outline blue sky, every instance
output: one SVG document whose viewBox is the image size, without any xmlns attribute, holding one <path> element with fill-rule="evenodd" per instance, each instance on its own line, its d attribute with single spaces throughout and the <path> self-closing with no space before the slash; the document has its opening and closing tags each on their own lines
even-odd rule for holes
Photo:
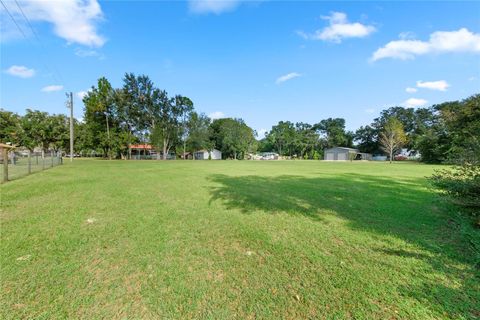
<svg viewBox="0 0 480 320">
<path fill-rule="evenodd" d="M 214 117 L 229 116 L 242 118 L 252 127 L 262 133 L 280 120 L 301 121 L 314 123 L 329 117 L 344 117 L 350 130 L 369 123 L 384 108 L 395 105 L 419 107 L 449 100 L 462 99 L 480 91 L 480 2 L 402 2 L 238 1 L 99 1 L 66 0 L 62 2 L 20 1 L 2 0 L 9 11 L 0 6 L 1 28 L 1 61 L 0 108 L 22 113 L 27 107 L 55 113 L 65 113 L 65 91 L 75 92 L 75 115 L 81 118 L 83 106 L 79 97 L 102 76 L 106 76 L 114 86 L 121 86 L 124 72 L 149 75 L 156 85 L 172 94 L 186 95 L 194 101 L 196 109 Z M 24 35 L 17 28 L 8 14 L 14 18 Z M 31 29 L 23 14 L 27 17 L 35 33 Z"/>
</svg>

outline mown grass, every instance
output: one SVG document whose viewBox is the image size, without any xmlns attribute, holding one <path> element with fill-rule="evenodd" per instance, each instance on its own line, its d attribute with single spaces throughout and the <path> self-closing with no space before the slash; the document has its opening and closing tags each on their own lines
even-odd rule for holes
<svg viewBox="0 0 480 320">
<path fill-rule="evenodd" d="M 1 299 L 0 318 L 5 319 L 32 318 L 100 318 L 293 319 L 307 318 L 348 319 L 473 319 L 480 317 L 480 275 L 478 264 L 479 233 L 457 209 L 441 201 L 424 180 L 436 167 L 409 163 L 329 163 L 316 161 L 266 162 L 229 161 L 77 161 L 1 185 Z"/>
</svg>

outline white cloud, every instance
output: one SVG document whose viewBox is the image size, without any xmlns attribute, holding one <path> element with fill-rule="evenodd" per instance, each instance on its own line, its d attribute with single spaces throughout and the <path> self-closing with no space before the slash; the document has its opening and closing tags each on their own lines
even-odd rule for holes
<svg viewBox="0 0 480 320">
<path fill-rule="evenodd" d="M 218 119 L 225 118 L 225 114 L 222 112 L 220 111 L 216 111 L 211 113 L 208 115 L 209 118 L 213 120 Z"/>
<path fill-rule="evenodd" d="M 19 2 L 25 14 L 31 21 L 48 22 L 54 25 L 54 33 L 58 36 L 64 39 L 69 43 L 76 43 L 92 47 L 101 47 L 105 42 L 105 38 L 98 34 L 96 26 L 98 22 L 103 19 L 103 14 L 100 6 L 97 0 L 73 0 L 51 1 L 26 0 Z M 18 21 L 24 20 L 18 7 L 11 5 L 8 10 L 14 15 L 18 17 Z M 2 32 L 6 30 L 7 26 L 2 26 Z M 23 29 L 28 30 L 28 28 Z"/>
<path fill-rule="evenodd" d="M 477 79 L 475 76 L 472 76 L 468 78 L 469 81 L 473 81 Z"/>
<path fill-rule="evenodd" d="M 28 68 L 24 66 L 22 66 L 12 65 L 11 67 L 4 71 L 7 73 L 13 76 L 19 77 L 22 78 L 29 78 L 34 76 L 35 74 L 35 70 L 33 69 Z"/>
<path fill-rule="evenodd" d="M 276 84 L 279 84 L 287 81 L 301 76 L 302 75 L 296 72 L 292 72 L 285 75 L 281 76 L 276 79 Z"/>
<path fill-rule="evenodd" d="M 416 83 L 417 87 L 421 88 L 432 89 L 430 90 L 446 91 L 447 89 L 450 85 L 444 80 L 440 80 L 438 81 L 432 81 L 428 82 L 418 81 Z"/>
<path fill-rule="evenodd" d="M 232 11 L 240 4 L 241 0 L 189 0 L 189 10 L 194 13 L 199 14 L 204 14 L 209 13 L 220 14 L 224 12 Z"/>
<path fill-rule="evenodd" d="M 74 51 L 76 56 L 83 57 L 103 57 L 103 55 L 97 51 L 96 50 L 88 49 L 87 50 L 80 48 L 76 48 Z"/>
<path fill-rule="evenodd" d="M 77 98 L 81 99 L 79 100 L 83 100 L 83 98 L 87 95 L 89 90 L 85 91 L 80 91 L 76 93 Z"/>
<path fill-rule="evenodd" d="M 414 93 L 418 91 L 418 89 L 412 87 L 408 87 L 404 90 L 408 93 Z"/>
<path fill-rule="evenodd" d="M 403 103 L 403 104 L 407 106 L 408 107 L 417 107 L 422 106 L 428 103 L 428 101 L 424 99 L 414 98 L 410 98 Z"/>
<path fill-rule="evenodd" d="M 392 58 L 404 60 L 410 59 L 414 59 L 416 56 L 435 53 L 462 52 L 467 52 L 480 53 L 480 34 L 471 33 L 467 28 L 462 28 L 456 31 L 437 31 L 431 34 L 428 41 L 404 39 L 389 42 L 385 46 L 378 49 L 374 52 L 371 60 L 374 61 L 386 58 Z"/>
<path fill-rule="evenodd" d="M 51 85 L 47 86 L 41 89 L 42 92 L 48 92 L 46 93 L 60 91 L 63 89 L 63 85 Z"/>
<path fill-rule="evenodd" d="M 365 112 L 369 114 L 373 114 L 375 111 L 375 109 L 371 108 L 367 108 L 369 109 L 365 109 Z"/>
<path fill-rule="evenodd" d="M 332 12 L 330 16 L 322 16 L 321 19 L 328 20 L 330 25 L 326 27 L 321 30 L 317 30 L 312 34 L 308 34 L 302 31 L 297 31 L 297 34 L 305 39 L 322 40 L 327 41 L 331 41 L 336 43 L 340 43 L 344 38 L 362 38 L 367 36 L 376 30 L 374 26 L 369 25 L 365 25 L 358 22 L 353 23 L 349 22 L 345 13 L 339 12 Z"/>
<path fill-rule="evenodd" d="M 408 31 L 406 32 L 402 32 L 399 34 L 399 38 L 403 40 L 406 40 L 415 39 L 416 36 L 415 33 Z"/>
</svg>

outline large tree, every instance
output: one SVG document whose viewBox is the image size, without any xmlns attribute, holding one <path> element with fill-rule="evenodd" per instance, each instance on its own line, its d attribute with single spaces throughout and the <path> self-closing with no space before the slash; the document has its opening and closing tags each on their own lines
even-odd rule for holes
<svg viewBox="0 0 480 320">
<path fill-rule="evenodd" d="M 275 146 L 275 150 L 281 155 L 287 155 L 291 156 L 292 147 L 294 143 L 295 137 L 295 127 L 293 123 L 289 121 L 281 121 L 276 125 L 272 127 L 272 128 L 266 135 L 267 140 L 269 140 L 271 144 Z"/>
<path fill-rule="evenodd" d="M 179 134 L 183 149 L 183 158 L 186 159 L 185 157 L 187 146 L 187 140 L 190 133 L 190 128 L 189 123 L 192 116 L 194 112 L 194 108 L 193 103 L 188 97 L 184 97 L 178 94 L 175 98 L 175 103 L 178 110 L 179 122 Z"/>
<path fill-rule="evenodd" d="M 210 136 L 214 147 L 222 151 L 224 157 L 232 157 L 233 159 L 244 158 L 247 152 L 252 152 L 256 150 L 256 142 L 254 132 L 250 127 L 248 127 L 242 119 L 225 118 L 223 119 L 217 119 L 213 121 L 210 127 Z"/>
<path fill-rule="evenodd" d="M 389 159 L 390 163 L 393 161 L 393 157 L 395 152 L 397 151 L 403 146 L 407 139 L 403 128 L 403 124 L 396 118 L 392 117 L 385 122 L 383 129 L 380 134 L 380 145 L 383 150 L 389 155 Z"/>
<path fill-rule="evenodd" d="M 69 131 L 69 118 L 65 115 L 59 114 L 57 115 L 53 115 L 48 118 L 49 126 L 50 143 L 50 147 L 55 151 L 64 150 L 69 150 L 69 142 L 70 138 Z"/>
<path fill-rule="evenodd" d="M 21 118 L 18 114 L 8 111 L 0 109 L 0 142 L 5 143 L 10 142 L 8 143 L 19 144 L 21 136 L 20 138 L 22 128 L 20 124 Z"/>
<path fill-rule="evenodd" d="M 301 158 L 306 158 L 313 159 L 316 153 L 315 152 L 319 142 L 319 137 L 313 126 L 307 123 L 300 122 L 295 124 L 295 136 L 293 144 L 293 147 L 295 151 L 295 154 Z"/>
<path fill-rule="evenodd" d="M 153 145 L 157 147 L 161 150 L 163 159 L 166 160 L 171 148 L 179 141 L 180 125 L 179 119 L 180 115 L 180 110 L 176 104 L 174 98 L 169 98 L 167 92 L 156 88 L 154 103 L 158 112 L 155 118 L 155 126 L 151 128 L 150 138 Z"/>
<path fill-rule="evenodd" d="M 342 118 L 327 118 L 329 119 L 322 120 L 318 123 L 314 125 L 314 129 L 320 134 L 321 140 L 324 148 L 329 148 L 337 146 L 348 147 L 353 147 L 353 133 L 347 132 L 345 129 L 345 120 Z"/>
<path fill-rule="evenodd" d="M 450 148 L 448 152 L 448 158 L 453 161 L 458 161 L 462 162 L 469 161 L 480 162 L 480 94 L 476 94 L 462 101 L 450 102 L 435 106 L 434 109 L 438 111 L 440 119 L 443 124 L 451 142 Z"/>
<path fill-rule="evenodd" d="M 210 139 L 209 129 L 211 122 L 210 118 L 204 114 L 199 114 L 195 112 L 191 112 L 187 121 L 187 131 L 186 144 L 188 149 L 192 154 L 196 151 L 204 149 L 211 150 L 213 145 Z"/>
<path fill-rule="evenodd" d="M 51 141 L 51 136 L 49 120 L 49 116 L 47 112 L 43 112 L 34 110 L 27 109 L 25 115 L 21 119 L 21 126 L 22 128 L 20 140 L 20 145 L 25 147 L 32 151 L 36 147 L 41 147 L 45 151 L 47 150 Z"/>
<path fill-rule="evenodd" d="M 371 126 L 367 125 L 366 126 L 362 126 L 358 129 L 356 131 L 354 135 L 354 139 L 357 144 L 358 149 L 362 152 L 371 153 L 375 153 L 379 151 L 378 134 L 378 130 Z"/>
<path fill-rule="evenodd" d="M 83 99 L 85 107 L 85 120 L 91 130 L 95 132 L 94 134 L 96 138 L 94 142 L 104 150 L 104 154 L 111 160 L 114 146 L 118 144 L 114 141 L 116 138 L 116 130 L 118 110 L 116 108 L 115 100 L 114 96 L 115 92 L 108 80 L 103 77 L 97 80 L 97 87 L 93 86 L 91 89 Z"/>
</svg>

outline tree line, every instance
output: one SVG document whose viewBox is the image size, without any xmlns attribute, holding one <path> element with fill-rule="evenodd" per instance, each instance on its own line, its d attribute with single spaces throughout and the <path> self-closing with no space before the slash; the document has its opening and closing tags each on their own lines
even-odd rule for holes
<svg viewBox="0 0 480 320">
<path fill-rule="evenodd" d="M 74 148 L 76 153 L 88 154 L 93 152 L 107 158 L 131 158 L 131 144 L 151 144 L 155 150 L 158 158 L 166 159 L 168 154 L 173 152 L 180 156 L 203 149 L 220 149 L 224 158 L 245 159 L 249 153 L 262 152 L 276 152 L 285 157 L 308 159 L 322 159 L 324 149 L 337 146 L 358 148 L 362 152 L 374 154 L 386 154 L 391 158 L 403 148 L 419 153 L 422 161 L 430 163 L 449 162 L 459 157 L 479 159 L 480 150 L 480 93 L 463 100 L 442 103 L 426 108 L 408 108 L 396 106 L 383 110 L 373 122 L 354 131 L 347 131 L 344 118 L 328 118 L 315 123 L 280 121 L 258 141 L 256 132 L 241 119 L 229 118 L 211 120 L 208 116 L 195 110 L 193 101 L 185 96 L 177 94 L 172 96 L 165 91 L 155 86 L 148 76 L 128 73 L 124 75 L 122 87 L 114 88 L 106 78 L 101 77 L 83 98 L 84 112 L 82 121 L 75 120 L 75 135 Z M 27 109 L 23 116 L 1 109 L 0 114 L 0 141 L 12 143 L 32 150 L 37 147 L 46 150 L 68 150 L 69 136 L 69 120 L 66 116 Z"/>
<path fill-rule="evenodd" d="M 166 159 L 169 153 L 174 152 L 178 155 L 183 155 L 203 149 L 211 150 L 215 148 L 221 151 L 224 158 L 243 159 L 248 153 L 256 151 L 256 133 L 242 119 L 228 118 L 212 120 L 203 113 L 196 112 L 192 100 L 185 96 L 179 95 L 170 96 L 166 91 L 155 86 L 148 76 L 126 73 L 123 79 L 123 86 L 115 89 L 105 77 L 98 79 L 97 84 L 90 89 L 83 99 L 84 107 L 83 121 L 74 120 L 75 133 L 74 148 L 76 153 L 89 154 L 99 154 L 106 158 L 118 158 L 127 159 L 131 157 L 131 144 L 151 144 L 155 149 L 158 159 Z M 46 113 L 27 109 L 24 116 L 4 110 L 0 110 L 0 141 L 7 142 L 33 150 L 35 148 L 68 150 L 69 136 L 67 116 Z"/>
<path fill-rule="evenodd" d="M 354 132 L 346 130 L 345 120 L 341 118 L 329 118 L 313 124 L 303 123 L 293 123 L 289 121 L 281 121 L 265 134 L 265 138 L 259 141 L 259 151 L 266 151 L 274 150 L 284 156 L 312 159 L 322 158 L 324 149 L 337 146 L 358 148 L 362 152 L 381 155 L 386 154 L 392 158 L 403 147 L 414 153 L 421 155 L 421 161 L 431 163 L 454 162 L 460 158 L 471 159 L 480 159 L 480 94 L 476 94 L 468 98 L 460 101 L 445 102 L 426 108 L 407 108 L 399 106 L 391 107 L 380 112 L 380 116 L 374 119 L 370 125 L 362 126 Z"/>
</svg>

